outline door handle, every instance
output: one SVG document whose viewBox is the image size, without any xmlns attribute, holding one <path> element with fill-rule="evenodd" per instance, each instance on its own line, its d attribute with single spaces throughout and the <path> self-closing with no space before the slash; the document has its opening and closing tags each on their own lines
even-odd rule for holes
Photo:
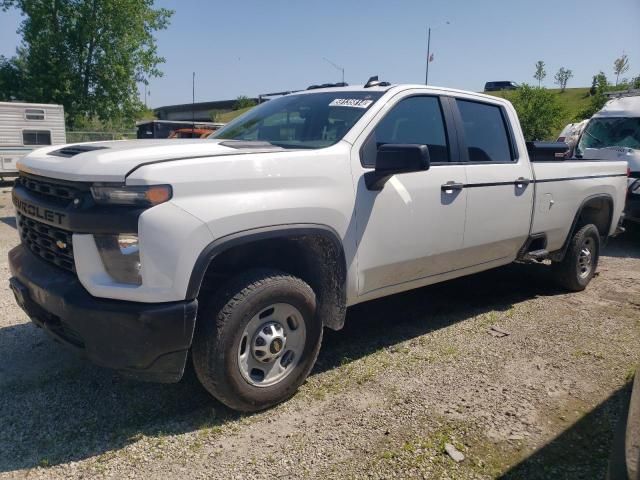
<svg viewBox="0 0 640 480">
<path fill-rule="evenodd" d="M 527 178 L 521 177 L 520 177 L 514 181 L 515 186 L 518 188 L 522 188 L 525 186 L 529 185 L 531 182 L 531 180 Z"/>
<path fill-rule="evenodd" d="M 450 194 L 454 192 L 455 191 L 459 191 L 463 189 L 465 184 L 452 181 L 450 181 L 446 183 L 441 185 L 441 190 L 446 193 Z"/>
</svg>

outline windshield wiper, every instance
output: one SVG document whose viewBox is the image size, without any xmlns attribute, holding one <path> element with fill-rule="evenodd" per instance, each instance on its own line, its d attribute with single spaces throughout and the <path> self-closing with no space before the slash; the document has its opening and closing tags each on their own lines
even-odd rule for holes
<svg viewBox="0 0 640 480">
<path fill-rule="evenodd" d="M 250 140 L 228 139 L 221 139 L 220 145 L 226 146 L 226 147 L 239 149 L 248 148 L 283 148 L 278 145 L 274 143 L 268 141 L 262 140 Z"/>
<path fill-rule="evenodd" d="M 603 144 L 604 142 L 589 132 L 586 129 L 584 133 L 592 138 L 598 142 L 600 143 L 598 144 Z"/>
<path fill-rule="evenodd" d="M 284 143 L 273 141 L 275 142 L 271 142 L 273 145 L 278 146 L 285 149 L 316 149 L 321 147 L 319 147 L 301 144 Z"/>
</svg>

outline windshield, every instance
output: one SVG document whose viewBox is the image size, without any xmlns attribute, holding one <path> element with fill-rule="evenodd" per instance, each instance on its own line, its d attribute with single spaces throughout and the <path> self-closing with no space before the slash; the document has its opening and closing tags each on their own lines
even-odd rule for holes
<svg viewBox="0 0 640 480">
<path fill-rule="evenodd" d="M 306 94 L 290 95 L 271 100 L 256 107 L 219 130 L 209 138 L 266 142 L 286 148 L 305 148 L 314 149 L 327 147 L 338 142 L 353 126 L 371 106 L 374 102 L 382 96 L 383 92 L 340 91 L 338 92 L 322 92 Z"/>
<path fill-rule="evenodd" d="M 640 149 L 640 117 L 603 117 L 590 120 L 583 133 L 580 139 L 577 150 L 577 154 L 583 154 L 585 149 L 590 148 L 598 149 L 609 147 L 626 147 L 634 149 Z"/>
</svg>

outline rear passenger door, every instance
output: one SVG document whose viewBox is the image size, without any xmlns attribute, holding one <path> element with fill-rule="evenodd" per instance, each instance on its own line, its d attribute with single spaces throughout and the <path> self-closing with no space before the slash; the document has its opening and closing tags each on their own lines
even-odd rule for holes
<svg viewBox="0 0 640 480">
<path fill-rule="evenodd" d="M 497 261 L 507 263 L 513 260 L 529 235 L 533 203 L 534 186 L 529 161 L 521 156 L 511 126 L 509 114 L 502 105 L 457 97 L 455 111 L 461 157 L 467 162 L 467 203 L 464 242 L 464 252 L 469 264 L 478 264 Z"/>
</svg>

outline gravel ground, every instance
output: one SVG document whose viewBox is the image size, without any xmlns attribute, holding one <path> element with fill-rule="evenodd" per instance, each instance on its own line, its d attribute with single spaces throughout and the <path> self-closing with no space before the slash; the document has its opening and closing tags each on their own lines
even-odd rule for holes
<svg viewBox="0 0 640 480">
<path fill-rule="evenodd" d="M 0 187 L 0 268 L 4 278 L 0 290 L 0 478 L 318 478 L 603 478 L 617 414 L 640 354 L 640 232 L 628 233 L 610 243 L 603 255 L 598 275 L 584 293 L 567 294 L 554 288 L 545 265 L 515 265 L 357 306 L 350 310 L 343 332 L 327 332 L 317 367 L 299 393 L 287 403 L 257 415 L 237 415 L 209 397 L 189 370 L 181 384 L 169 385 L 136 383 L 87 364 L 61 347 L 32 325 L 15 304 L 6 282 L 9 275 L 5 253 L 18 242 L 8 186 Z M 448 442 L 466 457 L 458 464 L 444 452 Z"/>
</svg>

